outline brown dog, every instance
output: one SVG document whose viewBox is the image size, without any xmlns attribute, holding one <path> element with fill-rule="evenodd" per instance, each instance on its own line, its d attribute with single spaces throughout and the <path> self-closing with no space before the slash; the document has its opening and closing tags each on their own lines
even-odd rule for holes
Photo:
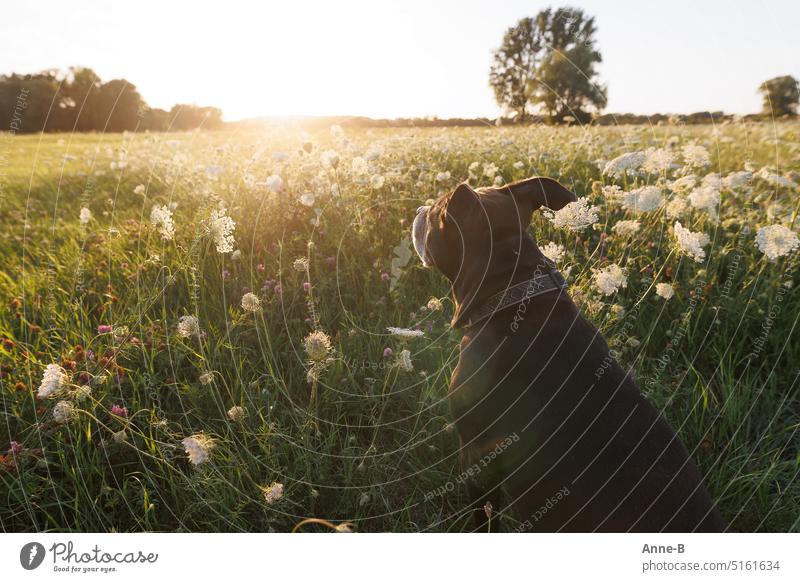
<svg viewBox="0 0 800 582">
<path fill-rule="evenodd" d="M 462 445 L 461 453 L 480 527 L 487 528 L 488 504 L 502 514 L 512 507 L 523 531 L 628 531 L 655 532 L 724 531 L 725 525 L 684 445 L 616 362 L 598 330 L 582 316 L 564 288 L 564 282 L 526 231 L 534 210 L 544 206 L 557 211 L 577 197 L 551 178 L 533 178 L 503 187 L 474 190 L 464 183 L 429 207 L 420 207 L 413 226 L 414 246 L 426 265 L 438 268 L 452 283 L 456 307 L 452 325 L 465 328 L 458 364 L 451 380 L 449 400 Z"/>
</svg>

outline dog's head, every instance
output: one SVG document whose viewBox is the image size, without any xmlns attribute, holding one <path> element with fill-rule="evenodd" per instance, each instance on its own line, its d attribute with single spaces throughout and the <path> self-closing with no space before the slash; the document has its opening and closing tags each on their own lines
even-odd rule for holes
<svg viewBox="0 0 800 582">
<path fill-rule="evenodd" d="M 543 206 L 557 211 L 578 198 L 554 179 L 535 177 L 498 188 L 473 189 L 465 183 L 458 185 L 454 191 L 439 198 L 432 205 L 419 208 L 412 227 L 414 247 L 426 266 L 436 267 L 452 282 L 457 302 L 457 308 L 452 323 L 456 327 L 466 311 L 477 302 L 506 287 L 519 274 L 544 263 L 543 256 L 527 231 L 533 212 Z"/>
</svg>

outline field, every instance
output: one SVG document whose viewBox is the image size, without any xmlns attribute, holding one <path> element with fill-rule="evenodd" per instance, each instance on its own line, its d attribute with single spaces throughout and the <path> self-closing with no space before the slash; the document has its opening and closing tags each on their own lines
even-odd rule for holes
<svg viewBox="0 0 800 582">
<path fill-rule="evenodd" d="M 303 531 L 467 531 L 473 526 L 457 459 L 458 445 L 445 397 L 458 352 L 459 332 L 450 328 L 453 305 L 446 279 L 420 264 L 409 239 L 415 208 L 465 180 L 479 187 L 539 175 L 556 178 L 597 209 L 594 223 L 573 231 L 536 212 L 530 230 L 567 276 L 571 293 L 691 450 L 723 515 L 737 531 L 800 531 L 799 451 L 797 251 L 787 230 L 758 231 L 779 224 L 796 232 L 800 197 L 800 123 L 750 124 L 738 122 L 717 126 L 660 126 L 369 130 L 333 128 L 307 134 L 292 127 L 235 133 L 37 135 L 0 138 L 0 362 L 2 366 L 0 449 L 0 524 L 5 531 L 290 531 L 306 517 L 330 521 L 301 524 Z M 421 338 L 391 334 L 388 327 L 420 329 Z M 515 516 L 503 514 L 504 527 L 514 527 Z"/>
</svg>

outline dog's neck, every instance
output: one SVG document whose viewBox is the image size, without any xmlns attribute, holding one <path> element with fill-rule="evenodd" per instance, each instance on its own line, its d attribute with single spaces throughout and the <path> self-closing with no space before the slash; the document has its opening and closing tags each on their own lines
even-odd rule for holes
<svg viewBox="0 0 800 582">
<path fill-rule="evenodd" d="M 453 294 L 456 306 L 455 314 L 451 323 L 453 327 L 461 327 L 469 320 L 470 316 L 483 306 L 494 295 L 517 284 L 542 276 L 551 270 L 551 266 L 543 256 L 529 265 L 517 266 L 509 272 L 496 274 L 469 272 L 457 278 L 453 284 Z"/>
</svg>

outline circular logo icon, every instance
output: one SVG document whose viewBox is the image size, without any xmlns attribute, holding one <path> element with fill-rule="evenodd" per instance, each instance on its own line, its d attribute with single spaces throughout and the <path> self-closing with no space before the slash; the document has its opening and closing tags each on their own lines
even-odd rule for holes
<svg viewBox="0 0 800 582">
<path fill-rule="evenodd" d="M 23 546 L 20 552 L 20 562 L 23 568 L 27 570 L 33 570 L 40 566 L 45 557 L 45 549 L 43 545 L 37 542 L 30 542 Z"/>
</svg>

